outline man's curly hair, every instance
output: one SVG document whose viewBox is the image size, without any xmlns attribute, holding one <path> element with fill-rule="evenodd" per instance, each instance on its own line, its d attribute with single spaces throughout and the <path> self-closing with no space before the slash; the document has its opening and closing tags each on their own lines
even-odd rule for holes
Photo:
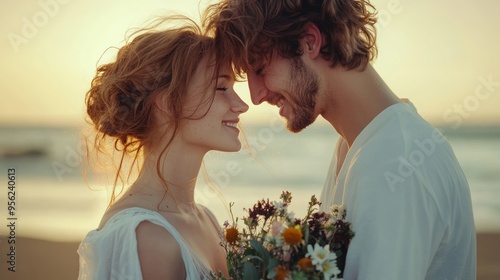
<svg viewBox="0 0 500 280">
<path fill-rule="evenodd" d="M 303 51 L 300 46 L 300 39 L 304 38 L 306 24 L 313 23 L 318 27 L 323 36 L 323 44 L 321 50 L 321 56 L 330 62 L 331 67 L 340 65 L 348 69 L 364 69 L 377 55 L 375 26 L 376 20 L 376 14 L 375 9 L 368 0 L 223 0 L 208 7 L 204 15 L 204 27 L 215 34 L 217 49 L 220 56 L 228 56 L 233 63 L 237 74 L 241 75 L 250 70 L 254 64 L 269 59 L 271 55 L 278 54 L 286 58 L 292 58 L 302 55 Z"/>
</svg>

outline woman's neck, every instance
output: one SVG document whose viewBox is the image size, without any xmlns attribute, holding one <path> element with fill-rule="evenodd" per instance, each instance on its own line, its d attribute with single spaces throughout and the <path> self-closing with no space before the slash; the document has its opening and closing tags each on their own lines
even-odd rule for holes
<svg viewBox="0 0 500 280">
<path fill-rule="evenodd" d="M 139 176 L 129 189 L 128 194 L 149 200 L 158 201 L 158 210 L 162 211 L 177 212 L 184 212 L 195 209 L 195 192 L 196 182 L 203 158 L 205 153 L 177 145 L 173 145 L 162 155 L 160 151 L 146 152 L 144 163 Z"/>
</svg>

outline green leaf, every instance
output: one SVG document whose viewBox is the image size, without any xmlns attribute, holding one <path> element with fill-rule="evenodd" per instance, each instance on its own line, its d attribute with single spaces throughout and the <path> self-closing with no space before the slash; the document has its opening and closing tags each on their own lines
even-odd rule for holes
<svg viewBox="0 0 500 280">
<path fill-rule="evenodd" d="M 273 269 L 269 271 L 267 275 L 267 279 L 274 279 L 276 275 L 276 271 L 277 270 Z"/>
<path fill-rule="evenodd" d="M 308 280 L 308 276 L 302 271 L 298 272 L 292 272 L 292 279 L 295 280 Z"/>
<path fill-rule="evenodd" d="M 309 228 L 309 224 L 306 222 L 305 222 L 303 227 L 304 229 L 304 236 L 305 246 L 304 244 L 302 251 L 304 256 L 307 252 L 307 246 L 309 243 L 309 237 L 310 233 Z"/>
<path fill-rule="evenodd" d="M 270 254 L 269 253 L 263 246 L 263 245 L 256 240 L 252 239 L 250 242 L 252 246 L 253 247 L 254 247 L 258 254 L 260 254 L 266 264 L 268 263 Z"/>
<path fill-rule="evenodd" d="M 270 258 L 269 261 L 268 269 L 269 267 L 269 269 L 273 269 L 279 265 L 279 261 L 278 260 L 274 258 Z"/>
<path fill-rule="evenodd" d="M 245 262 L 244 264 L 243 271 L 243 279 L 246 280 L 259 280 L 260 277 L 259 272 L 255 266 L 249 262 Z"/>
<path fill-rule="evenodd" d="M 268 275 L 267 273 L 267 278 L 270 279 L 274 279 L 275 275 L 276 277 L 276 272 L 275 268 L 279 265 L 279 261 L 278 260 L 274 258 L 270 258 L 269 261 L 269 263 L 267 269 Z"/>
<path fill-rule="evenodd" d="M 246 261 L 255 260 L 257 260 L 261 262 L 265 261 L 261 258 L 262 257 L 252 255 L 249 255 L 245 256 Z"/>
</svg>

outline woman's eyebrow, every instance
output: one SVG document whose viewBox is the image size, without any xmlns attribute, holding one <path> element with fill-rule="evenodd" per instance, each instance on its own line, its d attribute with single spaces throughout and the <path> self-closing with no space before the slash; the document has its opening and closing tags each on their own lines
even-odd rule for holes
<svg viewBox="0 0 500 280">
<path fill-rule="evenodd" d="M 217 79 L 226 79 L 228 81 L 234 81 L 234 77 L 233 75 L 225 74 L 221 74 L 215 79 L 219 80 Z"/>
</svg>

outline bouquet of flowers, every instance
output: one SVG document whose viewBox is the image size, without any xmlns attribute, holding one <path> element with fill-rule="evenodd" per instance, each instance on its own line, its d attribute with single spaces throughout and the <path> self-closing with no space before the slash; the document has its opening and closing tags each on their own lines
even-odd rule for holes
<svg viewBox="0 0 500 280">
<path fill-rule="evenodd" d="M 257 202 L 251 209 L 243 209 L 248 212 L 248 216 L 243 218 L 243 226 L 238 225 L 238 220 L 233 218 L 232 224 L 226 221 L 223 227 L 225 239 L 222 245 L 226 251 L 230 279 L 341 279 L 345 264 L 345 258 L 349 244 L 354 235 L 350 223 L 345 220 L 346 211 L 343 206 L 332 206 L 329 212 L 319 212 L 318 208 L 321 204 L 314 195 L 310 199 L 306 215 L 301 218 L 295 217 L 294 213 L 287 210 L 291 202 L 292 196 L 290 192 L 284 191 L 280 197 L 280 201 L 271 202 L 263 199 Z M 214 279 L 225 279 L 221 274 L 214 275 Z M 230 207 L 235 204 L 231 202 Z"/>
</svg>

